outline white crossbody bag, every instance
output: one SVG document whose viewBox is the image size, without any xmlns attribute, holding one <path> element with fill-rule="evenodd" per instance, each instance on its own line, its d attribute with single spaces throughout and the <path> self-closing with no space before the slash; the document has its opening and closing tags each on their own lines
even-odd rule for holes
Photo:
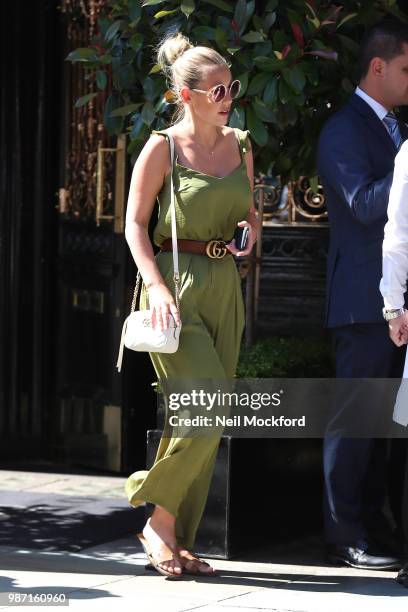
<svg viewBox="0 0 408 612">
<path fill-rule="evenodd" d="M 121 369 L 124 346 L 135 351 L 170 353 L 175 353 L 179 345 L 179 337 L 181 329 L 181 322 L 177 325 L 172 314 L 168 313 L 168 328 L 162 330 L 152 327 L 151 316 L 151 310 L 136 310 L 136 303 L 142 276 L 138 270 L 130 313 L 124 322 L 121 337 L 117 365 L 118 373 Z M 173 276 L 175 291 L 175 302 L 179 312 L 179 274 L 175 201 L 173 181 L 174 149 L 174 141 L 171 135 L 167 134 L 170 145 L 171 173 L 171 200 L 170 205 L 171 215 L 173 265 Z"/>
</svg>

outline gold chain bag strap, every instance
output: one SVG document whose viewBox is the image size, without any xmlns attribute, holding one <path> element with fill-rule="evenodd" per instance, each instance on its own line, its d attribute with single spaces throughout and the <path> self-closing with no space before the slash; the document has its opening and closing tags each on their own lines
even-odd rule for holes
<svg viewBox="0 0 408 612">
<path fill-rule="evenodd" d="M 116 367 L 120 373 L 122 364 L 124 346 L 132 350 L 152 352 L 173 353 L 178 349 L 181 324 L 177 325 L 172 314 L 168 313 L 168 328 L 162 330 L 152 327 L 151 318 L 152 310 L 136 310 L 136 303 L 141 281 L 141 276 L 138 270 L 130 313 L 123 325 L 117 363 Z M 175 291 L 175 304 L 179 312 L 179 289 L 180 285 L 177 240 L 177 233 L 174 190 L 173 181 L 174 151 L 174 141 L 171 135 L 167 134 L 170 147 L 171 173 L 171 201 L 170 205 L 171 215 L 173 266 L 173 276 Z"/>
</svg>

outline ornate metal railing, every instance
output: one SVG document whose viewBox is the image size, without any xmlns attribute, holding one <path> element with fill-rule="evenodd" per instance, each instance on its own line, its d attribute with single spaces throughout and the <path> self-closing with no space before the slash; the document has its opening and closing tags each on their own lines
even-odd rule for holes
<svg viewBox="0 0 408 612">
<path fill-rule="evenodd" d="M 99 211 L 99 218 L 114 218 L 115 148 L 116 143 L 108 134 L 103 123 L 104 108 L 110 88 L 109 83 L 106 90 L 97 92 L 95 84 L 89 81 L 80 61 L 68 65 L 66 89 L 68 96 L 68 114 L 70 118 L 66 131 L 66 148 L 65 185 L 59 189 L 59 212 L 66 217 L 81 220 L 93 220 Z M 60 10 L 66 17 L 67 37 L 70 51 L 80 47 L 87 47 L 97 33 L 97 18 L 106 5 L 106 0 L 61 0 Z M 75 103 L 78 99 L 87 94 L 95 94 L 86 104 L 78 107 Z M 99 210 L 103 200 L 103 211 Z M 107 80 L 111 79 L 110 72 Z"/>
<path fill-rule="evenodd" d="M 325 198 L 320 184 L 317 185 L 317 189 L 312 187 L 311 182 L 307 177 L 301 177 L 296 181 L 291 181 L 286 184 L 282 184 L 279 178 L 268 177 L 260 174 L 255 181 L 254 199 L 256 207 L 260 212 L 264 223 L 272 222 L 289 224 L 302 223 L 327 223 L 327 212 L 325 204 Z"/>
<path fill-rule="evenodd" d="M 325 199 L 320 183 L 313 189 L 311 182 L 307 177 L 302 177 L 297 181 L 291 181 L 286 184 L 282 184 L 279 178 L 260 175 L 255 179 L 254 198 L 254 203 L 262 223 L 259 237 L 251 257 L 237 263 L 241 277 L 245 279 L 246 323 L 245 341 L 247 345 L 251 345 L 255 337 L 255 330 L 259 309 L 262 259 L 265 259 L 263 233 L 267 231 L 273 231 L 274 225 L 281 233 L 285 228 L 304 228 L 305 237 L 302 241 L 297 237 L 296 246 L 296 253 L 283 253 L 287 242 L 293 250 L 293 241 L 285 240 L 281 236 L 274 246 L 285 255 L 284 259 L 289 261 L 291 257 L 295 260 L 298 255 L 299 245 L 306 245 L 306 251 L 314 242 L 308 234 L 307 228 L 328 227 L 328 217 Z M 269 260 L 272 254 L 268 254 Z"/>
</svg>

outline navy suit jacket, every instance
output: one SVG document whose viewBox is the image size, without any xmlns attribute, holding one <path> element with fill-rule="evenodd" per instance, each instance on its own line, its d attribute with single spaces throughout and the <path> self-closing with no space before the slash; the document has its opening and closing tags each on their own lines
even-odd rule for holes
<svg viewBox="0 0 408 612">
<path fill-rule="evenodd" d="M 382 313 L 383 301 L 379 286 L 382 275 L 382 247 L 389 195 L 393 176 L 394 160 L 397 150 L 383 123 L 367 103 L 354 93 L 347 104 L 326 122 L 320 135 L 318 149 L 318 170 L 325 193 L 331 230 L 327 269 L 326 324 L 329 328 L 357 323 L 383 323 Z"/>
</svg>

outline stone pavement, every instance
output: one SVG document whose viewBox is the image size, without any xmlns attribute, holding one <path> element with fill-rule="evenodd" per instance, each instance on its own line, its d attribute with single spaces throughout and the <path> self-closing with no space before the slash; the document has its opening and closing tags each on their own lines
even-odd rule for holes
<svg viewBox="0 0 408 612">
<path fill-rule="evenodd" d="M 395 572 L 376 572 L 326 566 L 322 560 L 321 544 L 314 538 L 288 544 L 285 548 L 270 550 L 254 550 L 234 560 L 208 560 L 221 572 L 217 578 L 186 576 L 183 581 L 169 581 L 155 572 L 145 570 L 146 559 L 140 545 L 133 535 L 88 548 L 74 553 L 30 549 L 30 543 L 25 547 L 0 546 L 0 608 L 7 609 L 15 608 L 5 593 L 26 598 L 35 593 L 64 594 L 69 601 L 69 609 L 90 612 L 94 610 L 130 610 L 139 612 L 177 612 L 195 610 L 202 612 L 251 612 L 258 610 L 286 612 L 365 612 L 406 610 L 408 591 L 395 582 Z M 124 477 L 0 470 L 0 506 L 1 502 L 1 490 L 30 491 L 87 495 L 91 481 L 94 494 L 123 497 Z M 46 610 L 63 610 L 63 606 L 47 605 Z M 33 605 L 37 609 L 43 606 Z"/>
</svg>

